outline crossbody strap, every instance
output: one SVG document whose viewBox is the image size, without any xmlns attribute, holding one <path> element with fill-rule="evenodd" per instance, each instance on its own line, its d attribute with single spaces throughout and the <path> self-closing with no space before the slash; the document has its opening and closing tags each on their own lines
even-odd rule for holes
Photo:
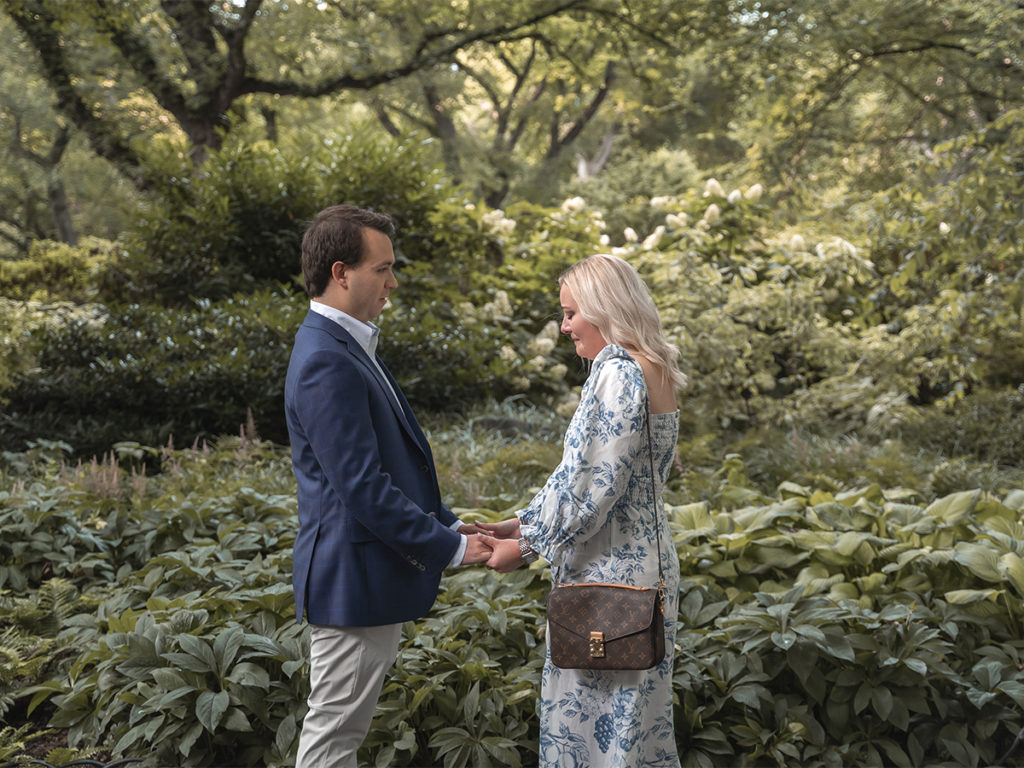
<svg viewBox="0 0 1024 768">
<path fill-rule="evenodd" d="M 661 539 L 657 503 L 657 482 L 653 458 L 653 442 L 650 422 L 653 416 L 648 395 L 645 422 L 648 446 L 648 455 L 651 473 L 652 508 L 654 516 L 654 526 L 656 531 L 657 547 L 657 556 L 659 579 L 659 588 L 663 593 L 665 588 L 661 552 Z"/>
</svg>

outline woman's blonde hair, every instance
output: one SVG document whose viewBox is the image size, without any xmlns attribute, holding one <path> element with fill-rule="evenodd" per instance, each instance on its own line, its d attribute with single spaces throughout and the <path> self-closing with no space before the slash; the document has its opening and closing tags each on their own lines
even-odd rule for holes
<svg viewBox="0 0 1024 768">
<path fill-rule="evenodd" d="M 559 277 L 559 285 L 567 287 L 577 304 L 581 315 L 598 329 L 605 341 L 639 353 L 650 360 L 676 390 L 686 384 L 686 377 L 678 368 L 678 349 L 666 340 L 657 309 L 646 285 L 634 267 L 619 257 L 606 254 L 595 254 L 571 267 Z"/>
</svg>

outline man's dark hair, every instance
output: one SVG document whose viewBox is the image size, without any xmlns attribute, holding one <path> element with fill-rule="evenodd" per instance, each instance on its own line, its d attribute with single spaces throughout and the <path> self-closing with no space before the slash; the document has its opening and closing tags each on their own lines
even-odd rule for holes
<svg viewBox="0 0 1024 768">
<path fill-rule="evenodd" d="M 331 277 L 332 265 L 339 261 L 352 266 L 358 265 L 363 255 L 363 245 L 362 232 L 364 228 L 376 229 L 391 238 L 395 232 L 394 221 L 389 215 L 360 208 L 354 205 L 342 204 L 329 207 L 319 212 L 309 224 L 302 239 L 301 254 L 302 273 L 307 292 L 312 297 L 319 297 L 324 293 Z"/>
</svg>

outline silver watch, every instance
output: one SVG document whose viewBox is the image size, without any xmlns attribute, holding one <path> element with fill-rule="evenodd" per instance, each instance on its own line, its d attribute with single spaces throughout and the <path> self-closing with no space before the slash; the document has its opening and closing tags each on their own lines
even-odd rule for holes
<svg viewBox="0 0 1024 768">
<path fill-rule="evenodd" d="M 518 538 L 518 544 L 523 561 L 528 564 L 538 560 L 538 555 L 530 546 L 528 542 L 525 538 Z"/>
</svg>

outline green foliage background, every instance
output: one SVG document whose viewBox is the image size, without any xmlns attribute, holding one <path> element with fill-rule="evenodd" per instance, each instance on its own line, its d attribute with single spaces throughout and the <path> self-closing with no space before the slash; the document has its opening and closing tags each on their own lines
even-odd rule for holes
<svg viewBox="0 0 1024 768">
<path fill-rule="evenodd" d="M 307 691 L 307 634 L 294 622 L 289 563 L 296 522 L 281 399 L 291 339 L 308 306 L 297 275 L 300 234 L 314 212 L 339 200 L 386 210 L 397 218 L 398 292 L 384 315 L 381 353 L 429 427 L 447 500 L 465 520 L 503 518 L 528 500 L 560 458 L 559 440 L 587 371 L 558 337 L 557 275 L 594 251 L 619 253 L 647 279 L 690 382 L 680 396 L 682 429 L 667 501 L 683 576 L 674 681 L 677 743 L 685 765 L 1023 765 L 1024 475 L 1024 120 L 1018 95 L 1020 55 L 1013 18 L 986 3 L 849 4 L 823 15 L 814 3 L 709 4 L 649 3 L 643 8 L 705 46 L 675 57 L 630 39 L 632 71 L 609 87 L 614 111 L 578 134 L 582 161 L 611 136 L 617 149 L 598 175 L 566 181 L 567 145 L 546 153 L 538 136 L 560 137 L 536 118 L 555 114 L 566 128 L 617 49 L 582 17 L 552 19 L 542 29 L 595 45 L 593 61 L 549 60 L 539 76 L 559 85 L 519 118 L 533 145 L 495 142 L 485 157 L 471 128 L 493 107 L 479 91 L 528 51 L 526 38 L 473 49 L 477 73 L 434 64 L 360 104 L 238 100 L 205 163 L 197 167 L 156 103 L 132 78 L 111 86 L 112 110 L 138 123 L 133 160 L 146 175 L 145 192 L 127 192 L 77 139 L 64 166 L 33 169 L 15 144 L 2 150 L 20 162 L 2 179 L 0 282 L 0 762 L 57 739 L 48 761 L 127 755 L 154 765 L 291 764 Z M 547 572 L 542 564 L 502 577 L 479 568 L 450 572 L 431 615 L 409 625 L 361 757 L 375 765 L 531 765 L 537 757 L 536 695 L 543 652 Z M 4 126 L 39 153 L 61 128 L 38 94 L 48 93 L 19 39 L 19 59 L 0 78 Z M 44 197 L 67 170 L 81 169 L 78 221 L 93 222 L 76 246 L 42 239 Z M 460 122 L 448 137 L 410 105 L 435 88 Z M 914 13 L 929 36 L 919 52 L 896 50 Z M 387 110 L 407 128 L 387 138 L 369 117 Z M 258 113 L 294 124 L 276 141 L 251 116 Z M 99 43 L 84 61 L 100 72 L 117 57 Z M 283 22 L 305 30 L 317 11 L 302 4 Z M 409 31 L 381 24 L 393 54 Z M 716 22 L 715 9 L 733 9 L 742 24 Z M 963 71 L 956 94 L 941 85 Z"/>
<path fill-rule="evenodd" d="M 691 461 L 674 470 L 667 492 L 668 512 L 683 574 L 676 655 L 677 741 L 685 765 L 1018 765 L 1013 739 L 1024 724 L 1019 616 L 1024 608 L 1024 472 L 1003 470 L 992 493 L 969 487 L 973 477 L 936 475 L 934 456 L 823 441 L 811 446 L 795 436 L 783 446 L 792 460 L 775 467 L 753 450 L 717 463 Z M 44 716 L 52 728 L 66 729 L 72 749 L 99 745 L 154 765 L 288 765 L 293 758 L 307 687 L 306 629 L 295 624 L 290 585 L 290 554 L 296 523 L 288 449 L 244 435 L 189 449 L 151 448 L 126 442 L 103 461 L 72 464 L 68 445 L 42 442 L 2 457 L 0 507 L 5 664 L 0 665 L 0 712 L 7 722 Z M 550 584 L 545 564 L 502 576 L 474 567 L 451 572 L 430 615 L 406 626 L 400 657 L 387 682 L 362 757 L 374 765 L 531 765 L 537 749 L 536 693 L 543 656 L 543 598 Z M 427 424 L 444 481 L 463 520 L 498 520 L 525 501 L 558 459 L 559 421 L 527 408 L 505 407 L 502 417 L 519 430 L 504 436 L 491 425 L 493 409 Z"/>
</svg>

